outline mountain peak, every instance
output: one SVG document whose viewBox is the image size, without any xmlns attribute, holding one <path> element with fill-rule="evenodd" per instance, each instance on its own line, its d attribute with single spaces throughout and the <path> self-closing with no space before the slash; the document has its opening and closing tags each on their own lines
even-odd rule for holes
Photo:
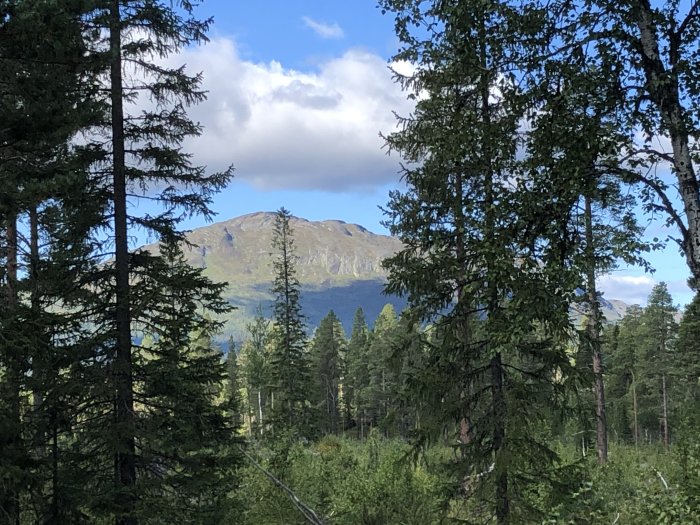
<svg viewBox="0 0 700 525">
<path fill-rule="evenodd" d="M 356 307 L 361 306 L 372 320 L 386 303 L 391 302 L 400 310 L 406 301 L 381 295 L 387 274 L 381 264 L 384 259 L 393 255 L 401 248 L 401 242 L 394 237 L 372 233 L 362 226 L 335 219 L 314 221 L 292 216 L 291 221 L 297 258 L 297 274 L 302 286 L 302 305 L 310 327 L 315 326 L 333 308 L 349 330 Z M 192 230 L 186 236 L 191 245 L 184 248 L 185 256 L 189 263 L 204 270 L 205 275 L 216 281 L 230 283 L 225 295 L 231 303 L 238 307 L 228 322 L 226 332 L 238 339 L 243 338 L 246 326 L 258 305 L 269 306 L 272 297 L 269 292 L 274 276 L 272 266 L 274 251 L 272 241 L 276 213 L 262 211 L 236 217 Z"/>
</svg>

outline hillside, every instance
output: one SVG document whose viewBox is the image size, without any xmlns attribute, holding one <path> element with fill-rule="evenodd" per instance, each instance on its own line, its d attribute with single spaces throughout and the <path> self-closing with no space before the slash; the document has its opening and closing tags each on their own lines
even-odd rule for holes
<svg viewBox="0 0 700 525">
<path fill-rule="evenodd" d="M 399 311 L 405 304 L 404 300 L 382 294 L 386 273 L 381 266 L 381 261 L 398 250 L 402 244 L 397 238 L 373 233 L 361 226 L 337 220 L 314 221 L 293 217 L 291 222 L 298 258 L 298 275 L 303 287 L 302 304 L 310 329 L 316 326 L 332 308 L 342 321 L 348 335 L 356 308 L 361 305 L 370 324 L 385 304 L 390 301 Z M 230 219 L 193 230 L 187 236 L 193 246 L 185 249 L 185 254 L 190 264 L 203 269 L 212 280 L 229 282 L 226 297 L 237 308 L 227 320 L 225 336 L 240 340 L 245 336 L 245 328 L 260 304 L 267 315 L 272 298 L 269 291 L 273 277 L 271 247 L 275 213 L 259 212 Z M 628 305 L 618 300 L 603 300 L 602 305 L 606 318 L 611 321 L 618 321 L 625 313 Z M 150 245 L 146 249 L 155 250 L 156 246 Z"/>
<path fill-rule="evenodd" d="M 298 261 L 297 272 L 303 288 L 302 303 L 309 327 L 315 327 L 331 308 L 335 311 L 349 333 L 356 308 L 361 305 L 371 323 L 383 306 L 389 301 L 399 310 L 406 304 L 402 299 L 381 295 L 386 276 L 380 262 L 397 251 L 401 244 L 396 238 L 375 234 L 358 225 L 336 220 L 314 221 L 293 217 L 291 223 L 293 230 Z M 237 308 L 227 321 L 226 336 L 231 335 L 238 340 L 244 336 L 246 324 L 250 321 L 259 305 L 268 313 L 272 298 L 269 291 L 273 277 L 271 247 L 275 213 L 257 212 L 192 230 L 186 237 L 195 247 L 185 248 L 185 254 L 190 264 L 203 269 L 212 280 L 229 282 L 226 297 Z M 150 245 L 145 248 L 153 250 L 156 246 Z"/>
</svg>

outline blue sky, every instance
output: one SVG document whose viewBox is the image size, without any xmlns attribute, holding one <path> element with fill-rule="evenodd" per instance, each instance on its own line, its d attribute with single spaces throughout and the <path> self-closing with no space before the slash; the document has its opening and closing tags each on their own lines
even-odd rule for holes
<svg viewBox="0 0 700 525">
<path fill-rule="evenodd" d="M 209 100 L 190 110 L 190 115 L 205 127 L 204 135 L 184 145 L 196 162 L 218 170 L 232 163 L 236 169 L 234 182 L 216 198 L 213 207 L 221 220 L 256 211 L 271 211 L 284 206 L 294 214 L 311 220 L 338 219 L 361 224 L 376 233 L 387 233 L 380 223 L 389 191 L 399 184 L 398 157 L 385 155 L 379 133 L 390 133 L 396 125 L 392 110 L 405 115 L 412 108 L 390 76 L 389 59 L 398 46 L 391 16 L 383 16 L 373 0 L 261 0 L 255 1 L 205 0 L 197 11 L 198 17 L 214 16 L 209 45 L 189 49 L 167 60 L 174 65 L 186 63 L 190 72 L 202 71 Z M 657 273 L 650 275 L 635 269 L 622 269 L 599 279 L 606 298 L 642 304 L 654 283 L 666 280 L 676 303 L 686 304 L 692 296 L 685 283 L 688 273 L 683 259 L 672 244 L 665 251 L 652 254 L 649 258 Z M 650 236 L 666 235 L 657 223 L 649 224 Z M 199 227 L 203 222 L 192 221 L 186 227 Z"/>
</svg>

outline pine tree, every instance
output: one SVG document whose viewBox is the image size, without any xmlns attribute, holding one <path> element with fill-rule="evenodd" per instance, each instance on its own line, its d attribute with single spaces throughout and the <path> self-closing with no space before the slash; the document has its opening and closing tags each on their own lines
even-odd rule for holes
<svg viewBox="0 0 700 525">
<path fill-rule="evenodd" d="M 310 375 L 309 357 L 307 352 L 304 320 L 300 302 L 301 286 L 296 275 L 296 266 L 297 260 L 291 223 L 292 216 L 288 210 L 281 208 L 276 214 L 272 247 L 276 250 L 273 261 L 274 279 L 271 291 L 274 296 L 273 313 L 274 326 L 272 338 L 273 346 L 271 358 L 271 394 L 274 398 L 273 416 L 276 433 L 285 430 L 296 436 L 305 436 L 309 434 L 311 423 L 311 415 L 309 399 Z"/>
<path fill-rule="evenodd" d="M 630 419 L 632 440 L 636 443 L 647 442 L 658 440 L 668 446 L 672 437 L 672 425 L 679 422 L 677 401 L 681 396 L 682 386 L 677 383 L 682 369 L 682 360 L 676 345 L 678 327 L 674 317 L 677 312 L 665 283 L 660 283 L 654 287 L 648 299 L 648 305 L 644 309 L 634 306 L 630 308 L 620 324 L 614 352 L 611 356 L 611 377 L 616 385 L 616 396 L 610 400 L 617 408 L 618 414 L 622 410 L 631 415 Z"/>
<path fill-rule="evenodd" d="M 350 427 L 353 423 L 358 426 L 358 438 L 365 438 L 368 421 L 368 403 L 369 371 L 368 367 L 369 359 L 369 342 L 370 338 L 369 331 L 362 308 L 358 307 L 355 313 L 350 340 L 349 340 L 344 361 L 347 373 L 344 383 L 344 396 L 346 428 Z"/>
<path fill-rule="evenodd" d="M 310 344 L 311 361 L 315 370 L 316 404 L 318 412 L 319 429 L 322 435 L 329 434 L 337 434 L 340 428 L 342 400 L 340 390 L 343 366 L 342 357 L 345 351 L 346 340 L 342 325 L 332 310 L 321 321 Z"/>
<path fill-rule="evenodd" d="M 101 250 L 95 250 L 95 260 L 110 260 L 94 273 L 88 287 L 97 291 L 89 307 L 92 313 L 84 319 L 93 328 L 95 343 L 79 367 L 85 382 L 81 409 L 84 418 L 76 435 L 82 449 L 93 452 L 80 463 L 86 483 L 92 487 L 84 505 L 93 520 L 114 519 L 118 525 L 134 525 L 149 512 L 143 504 L 152 494 L 138 491 L 138 475 L 146 485 L 153 480 L 150 459 L 158 457 L 157 436 L 144 436 L 139 433 L 143 427 L 155 432 L 155 427 L 141 423 L 144 407 L 137 398 L 150 388 L 155 388 L 159 378 L 150 376 L 139 348 L 134 345 L 137 330 L 154 322 L 135 283 L 146 282 L 157 283 L 162 266 L 145 254 L 130 252 L 129 236 L 133 228 L 143 229 L 169 246 L 184 238 L 177 224 L 188 216 L 212 217 L 208 207 L 212 195 L 229 181 L 232 170 L 207 176 L 203 167 L 191 166 L 190 156 L 181 150 L 182 141 L 201 132 L 200 127 L 188 119 L 185 108 L 206 98 L 199 88 L 201 75 L 189 76 L 183 67 L 169 67 L 161 60 L 185 47 L 205 41 L 210 21 L 195 19 L 191 2 L 164 3 L 141 0 L 101 0 L 90 4 L 91 11 L 82 19 L 90 48 L 84 58 L 99 86 L 95 96 L 106 109 L 101 120 L 91 128 L 93 141 L 85 149 L 93 153 L 92 182 L 99 187 L 109 210 L 93 226 L 95 239 L 101 240 Z M 191 284 L 197 281 L 196 275 L 183 270 L 179 300 L 184 304 L 199 297 Z M 155 213 L 139 215 L 134 204 L 145 198 Z M 148 98 L 147 110 L 137 111 L 134 104 L 141 97 Z M 183 380 L 196 380 L 196 369 L 182 373 Z M 183 435 L 200 431 L 196 428 L 179 428 Z M 173 484 L 189 494 L 191 484 Z M 183 414 L 182 423 L 196 423 L 188 414 Z M 170 410 L 187 410 L 186 405 L 174 404 Z M 165 480 L 178 472 L 158 472 Z M 149 458 L 141 457 L 147 443 Z"/>
<path fill-rule="evenodd" d="M 268 350 L 268 341 L 270 337 L 270 321 L 263 316 L 260 306 L 253 322 L 247 325 L 247 329 L 249 338 L 243 343 L 241 350 L 242 374 L 245 379 L 245 388 L 247 395 L 246 403 L 248 410 L 251 434 L 262 437 L 265 431 L 265 427 L 268 422 L 266 415 L 269 407 L 270 369 Z"/>
<path fill-rule="evenodd" d="M 647 383 L 649 396 L 654 399 L 659 431 L 664 444 L 667 448 L 670 443 L 670 423 L 669 419 L 674 407 L 670 406 L 669 399 L 669 394 L 674 381 L 673 377 L 676 372 L 676 362 L 675 341 L 677 334 L 677 324 L 674 318 L 677 310 L 673 304 L 671 296 L 665 283 L 661 282 L 654 287 L 648 299 L 648 304 L 644 312 L 643 321 L 646 326 L 647 341 L 643 357 L 643 367 L 644 377 Z"/>
<path fill-rule="evenodd" d="M 564 349 L 569 329 L 568 309 L 578 278 L 559 254 L 558 232 L 551 231 L 541 212 L 557 201 L 556 194 L 543 201 L 531 193 L 531 178 L 523 175 L 518 158 L 519 126 L 531 102 L 511 73 L 538 51 L 529 45 L 545 35 L 540 20 L 528 3 L 463 1 L 454 3 L 386 2 L 381 7 L 396 12 L 396 29 L 403 46 L 394 59 L 410 61 L 416 70 L 398 79 L 417 101 L 415 113 L 400 120 L 400 130 L 387 138 L 388 147 L 402 154 L 407 191 L 392 193 L 388 208 L 388 225 L 392 233 L 400 237 L 405 248 L 385 263 L 390 272 L 388 291 L 406 296 L 417 318 L 431 322 L 440 335 L 432 349 L 429 365 L 453 371 L 443 382 L 440 408 L 445 417 L 460 423 L 463 458 L 459 462 L 462 476 L 473 481 L 474 492 L 470 500 L 484 521 L 494 519 L 499 524 L 534 521 L 540 509 L 527 495 L 528 480 L 556 478 L 556 455 L 545 443 L 547 412 L 559 400 L 563 384 L 556 379 L 571 372 Z M 561 494 L 554 484 L 549 486 L 551 497 Z"/>
<path fill-rule="evenodd" d="M 134 362 L 135 403 L 138 407 L 139 425 L 135 438 L 138 452 L 139 479 L 136 486 L 139 496 L 137 515 L 146 522 L 164 518 L 183 523 L 222 523 L 230 510 L 230 494 L 237 485 L 236 469 L 241 460 L 237 447 L 241 441 L 237 434 L 239 428 L 238 397 L 228 383 L 237 379 L 228 374 L 223 352 L 212 340 L 222 329 L 222 322 L 212 319 L 230 311 L 230 305 L 220 297 L 224 284 L 214 284 L 187 264 L 177 243 L 161 244 L 158 258 L 142 254 L 144 268 L 150 268 L 132 294 L 132 304 L 143 329 L 153 338 L 153 343 L 137 352 Z"/>
<path fill-rule="evenodd" d="M 86 76 L 82 62 L 85 50 L 80 19 L 86 8 L 81 2 L 0 1 L 0 122 L 0 193 L 0 223 L 4 294 L 6 299 L 0 312 L 0 387 L 7 405 L 0 409 L 0 479 L 0 514 L 12 522 L 45 522 L 76 519 L 64 492 L 68 483 L 61 475 L 60 466 L 66 463 L 60 438 L 74 412 L 68 402 L 72 386 L 67 367 L 84 338 L 75 324 L 82 317 L 69 309 L 78 294 L 74 292 L 85 275 L 88 243 L 85 225 L 101 211 L 99 198 L 85 176 L 85 165 L 68 143 L 77 131 L 92 120 L 97 105 L 90 97 L 94 85 Z"/>
</svg>

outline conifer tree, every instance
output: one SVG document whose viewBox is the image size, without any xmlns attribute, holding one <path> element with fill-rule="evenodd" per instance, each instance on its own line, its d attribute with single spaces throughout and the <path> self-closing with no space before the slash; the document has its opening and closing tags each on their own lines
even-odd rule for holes
<svg viewBox="0 0 700 525">
<path fill-rule="evenodd" d="M 551 59 L 541 76 L 535 75 L 539 83 L 534 90 L 542 106 L 532 120 L 532 129 L 527 141 L 530 152 L 527 161 L 532 171 L 531 187 L 533 194 L 556 195 L 550 215 L 539 219 L 551 220 L 551 229 L 559 231 L 560 257 L 568 257 L 571 265 L 578 267 L 581 275 L 580 289 L 584 290 L 577 302 L 584 316 L 584 325 L 581 329 L 578 362 L 583 362 L 592 373 L 591 383 L 595 400 L 594 421 L 598 461 L 603 464 L 607 459 L 607 426 L 601 333 L 603 322 L 596 282 L 596 277 L 615 268 L 620 259 L 631 265 L 649 266 L 639 255 L 649 248 L 641 239 L 642 231 L 633 214 L 635 202 L 629 189 L 619 180 L 625 169 L 619 158 L 619 151 L 629 149 L 632 144 L 626 133 L 616 127 L 614 97 L 610 96 L 607 77 L 613 73 L 604 68 L 586 70 L 584 61 L 560 63 Z"/>
<path fill-rule="evenodd" d="M 203 168 L 191 165 L 191 156 L 180 149 L 184 139 L 200 134 L 200 127 L 187 118 L 186 107 L 206 98 L 199 88 L 201 75 L 189 76 L 183 67 L 168 67 L 163 59 L 189 45 L 205 42 L 210 20 L 198 20 L 193 13 L 196 4 L 188 1 L 170 3 L 139 0 L 100 0 L 90 5 L 91 13 L 83 18 L 90 49 L 83 60 L 91 66 L 99 86 L 99 100 L 107 109 L 102 120 L 91 129 L 94 139 L 88 148 L 96 157 L 92 167 L 92 181 L 99 186 L 109 210 L 94 227 L 95 238 L 106 240 L 94 257 L 111 260 L 94 275 L 90 287 L 101 291 L 91 307 L 93 314 L 84 320 L 92 325 L 98 342 L 92 347 L 92 356 L 83 363 L 86 383 L 83 411 L 90 416 L 78 437 L 85 448 L 93 450 L 92 461 L 83 464 L 93 491 L 85 503 L 95 519 L 114 519 L 118 525 L 135 525 L 148 511 L 140 500 L 137 476 L 142 475 L 146 484 L 151 480 L 150 463 L 141 456 L 150 440 L 138 433 L 150 425 L 141 425 L 142 406 L 136 399 L 159 378 L 139 374 L 150 369 L 150 365 L 139 368 L 144 359 L 134 342 L 137 329 L 154 321 L 141 299 L 136 282 L 160 282 L 153 272 L 163 268 L 144 254 L 130 252 L 129 237 L 133 228 L 141 229 L 170 245 L 184 238 L 177 225 L 183 219 L 197 214 L 210 219 L 210 196 L 229 181 L 232 171 L 208 175 Z M 182 271 L 180 300 L 186 305 L 189 297 L 196 302 L 197 291 L 189 285 L 197 280 L 194 274 Z M 156 212 L 139 215 L 134 203 L 146 198 Z M 195 368 L 181 377 L 197 378 Z M 182 423 L 195 423 L 184 413 Z M 176 476 L 178 472 L 167 472 L 163 477 Z M 187 483 L 180 485 L 184 492 L 189 492 Z M 186 409 L 180 405 L 174 405 L 171 410 Z M 143 502 L 150 497 L 146 491 Z"/>
<path fill-rule="evenodd" d="M 519 126 L 531 102 L 511 73 L 534 56 L 536 43 L 545 31 L 528 2 L 397 2 L 386 0 L 380 5 L 395 12 L 396 29 L 403 46 L 394 59 L 412 62 L 416 70 L 398 79 L 418 102 L 414 114 L 399 120 L 400 130 L 387 138 L 388 147 L 402 154 L 407 191 L 391 193 L 387 223 L 392 233 L 400 237 L 405 247 L 385 264 L 390 271 L 388 291 L 407 296 L 416 317 L 432 323 L 440 335 L 432 349 L 431 366 L 454 371 L 442 385 L 441 412 L 465 427 L 460 436 L 462 445 L 461 475 L 473 481 L 474 491 L 470 500 L 484 521 L 494 519 L 499 524 L 533 521 L 545 510 L 527 496 L 528 479 L 556 479 L 556 456 L 544 441 L 546 413 L 559 400 L 563 384 L 555 379 L 571 372 L 563 347 L 569 332 L 568 308 L 578 278 L 559 254 L 558 232 L 551 231 L 540 213 L 558 198 L 550 194 L 547 204 L 531 194 L 531 179 L 523 174 L 518 158 Z M 548 488 L 554 498 L 561 494 L 555 483 Z"/>
<path fill-rule="evenodd" d="M 394 349 L 393 342 L 394 336 L 398 326 L 398 319 L 393 305 L 387 303 L 383 308 L 375 321 L 368 350 L 368 374 L 369 378 L 367 390 L 368 412 L 370 425 L 374 427 L 381 427 L 388 436 L 390 424 L 388 418 L 393 407 L 392 402 L 396 400 L 397 388 L 397 378 L 394 368 L 390 366 Z"/>
<path fill-rule="evenodd" d="M 345 335 L 341 323 L 332 310 L 321 321 L 310 344 L 311 360 L 315 370 L 316 404 L 318 412 L 319 429 L 322 434 L 337 434 L 340 428 L 342 399 L 340 387 L 343 367 L 342 358 L 346 344 Z"/>
<path fill-rule="evenodd" d="M 660 283 L 654 287 L 649 297 L 647 306 L 643 309 L 636 306 L 631 307 L 620 323 L 615 345 L 615 351 L 611 356 L 611 370 L 615 396 L 611 400 L 618 413 L 622 411 L 630 415 L 618 421 L 618 426 L 629 422 L 632 439 L 636 444 L 658 441 L 668 446 L 672 437 L 673 425 L 680 422 L 678 399 L 682 398 L 684 391 L 682 358 L 677 346 L 678 327 L 674 317 L 677 312 L 665 283 Z"/>
<path fill-rule="evenodd" d="M 368 420 L 369 355 L 369 346 L 370 336 L 369 331 L 362 308 L 358 307 L 355 313 L 350 340 L 348 342 L 345 359 L 345 364 L 347 375 L 344 384 L 344 396 L 346 427 L 350 427 L 353 419 L 358 428 L 358 437 L 361 439 L 365 437 Z"/>
<path fill-rule="evenodd" d="M 270 337 L 270 321 L 263 316 L 262 309 L 259 307 L 253 322 L 247 324 L 248 338 L 243 344 L 241 350 L 241 362 L 242 374 L 245 379 L 245 388 L 247 395 L 247 403 L 252 434 L 262 437 L 265 431 L 265 427 L 268 423 L 266 415 L 269 407 L 270 369 L 268 350 L 268 341 Z"/>
<path fill-rule="evenodd" d="M 62 494 L 67 483 L 58 472 L 64 458 L 58 438 L 71 414 L 67 403 L 69 378 L 66 368 L 83 338 L 77 329 L 75 311 L 57 311 L 55 305 L 70 305 L 87 267 L 86 223 L 97 218 L 95 212 L 101 212 L 99 199 L 85 177 L 85 166 L 67 142 L 95 116 L 96 103 L 90 99 L 94 85 L 87 76 L 82 62 L 85 50 L 80 19 L 86 8 L 81 2 L 0 1 L 0 138 L 0 245 L 4 299 L 0 314 L 0 386 L 5 406 L 0 406 L 0 486 L 0 514 L 12 522 L 42 522 L 71 519 L 67 499 Z"/>
<path fill-rule="evenodd" d="M 613 416 L 613 428 L 619 436 L 629 436 L 632 443 L 638 444 L 640 437 L 638 391 L 641 369 L 639 362 L 646 337 L 643 322 L 643 309 L 637 305 L 632 305 L 627 311 L 624 317 L 616 327 L 612 335 L 608 337 L 606 349 L 609 353 L 609 374 L 608 383 L 611 395 L 609 399 Z"/>
<path fill-rule="evenodd" d="M 229 512 L 230 494 L 237 485 L 236 469 L 240 461 L 238 432 L 239 428 L 238 396 L 227 383 L 238 379 L 229 375 L 222 351 L 212 340 L 222 329 L 222 322 L 214 320 L 231 309 L 221 295 L 224 284 L 214 284 L 186 262 L 178 245 L 174 242 L 160 244 L 160 255 L 154 258 L 141 253 L 145 270 L 138 287 L 132 291 L 132 304 L 140 327 L 153 338 L 152 344 L 135 354 L 134 365 L 135 402 L 139 408 L 139 427 L 136 434 L 139 479 L 136 486 L 139 496 L 137 515 L 146 522 L 164 518 L 183 523 L 222 523 Z"/>
<path fill-rule="evenodd" d="M 275 432 L 286 430 L 293 435 L 302 436 L 308 435 L 311 423 L 311 415 L 309 399 L 310 375 L 310 365 L 306 345 L 305 325 L 300 302 L 301 286 L 296 274 L 297 257 L 295 251 L 293 232 L 291 225 L 292 216 L 288 210 L 282 208 L 276 213 L 272 247 L 276 251 L 273 255 L 274 282 L 271 291 L 274 296 L 273 311 L 274 328 L 272 337 L 271 374 L 271 394 L 274 398 L 274 408 Z"/>
<path fill-rule="evenodd" d="M 644 385 L 648 388 L 647 392 L 650 398 L 654 399 L 659 431 L 662 441 L 667 448 L 670 443 L 670 418 L 674 408 L 670 402 L 670 393 L 674 385 L 674 377 L 676 373 L 676 355 L 675 346 L 678 328 L 674 317 L 677 312 L 666 284 L 662 282 L 654 286 L 649 296 L 647 306 L 644 312 L 643 321 L 646 326 L 646 334 L 648 338 L 643 356 L 643 363 Z"/>
<path fill-rule="evenodd" d="M 225 391 L 225 401 L 228 403 L 232 427 L 237 430 L 242 427 L 244 420 L 244 405 L 242 395 L 243 387 L 242 374 L 240 362 L 240 355 L 236 350 L 235 344 L 231 336 L 227 344 L 226 361 L 226 367 L 227 381 Z"/>
<path fill-rule="evenodd" d="M 679 397 L 677 401 L 679 407 L 682 412 L 679 419 L 688 418 L 696 428 L 700 423 L 700 336 L 700 294 L 696 294 L 692 301 L 686 306 L 678 329 L 677 350 L 678 360 L 677 364 L 678 368 Z"/>
</svg>

